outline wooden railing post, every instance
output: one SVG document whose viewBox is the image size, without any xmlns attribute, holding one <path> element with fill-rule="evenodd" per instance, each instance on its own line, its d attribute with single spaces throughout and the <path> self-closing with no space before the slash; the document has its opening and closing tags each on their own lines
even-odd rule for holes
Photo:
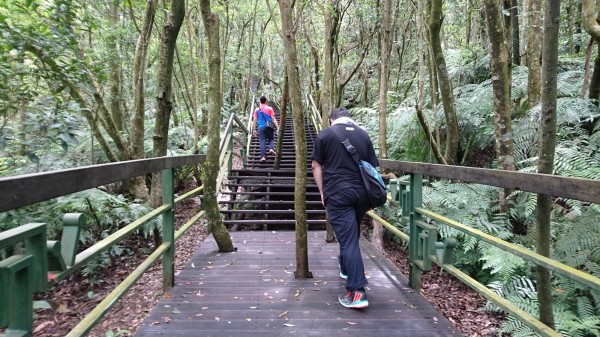
<svg viewBox="0 0 600 337">
<path fill-rule="evenodd" d="M 409 245 L 409 262 L 410 266 L 409 273 L 409 286 L 418 290 L 421 286 L 421 277 L 422 271 L 417 262 L 419 256 L 420 228 L 417 223 L 417 222 L 421 220 L 421 215 L 414 210 L 422 206 L 422 175 L 412 173 L 410 176 L 410 190 L 408 204 L 410 218 L 409 231 L 410 240 Z"/>
<path fill-rule="evenodd" d="M 174 200 L 174 182 L 173 169 L 162 170 L 162 199 L 163 205 L 167 204 L 171 206 L 168 210 L 163 213 L 162 218 L 162 235 L 163 243 L 170 243 L 170 247 L 165 252 L 163 256 L 163 291 L 166 291 L 174 286 L 174 261 L 175 255 L 174 222 L 174 209 L 175 205 Z"/>
<path fill-rule="evenodd" d="M 33 323 L 33 315 L 32 284 L 33 280 L 31 271 L 33 267 L 33 256 L 29 255 L 14 255 L 0 262 L 0 284 L 4 287 L 0 291 L 0 299 L 2 303 L 2 307 L 0 310 L 0 327 L 8 327 L 5 336 L 25 337 L 32 335 Z"/>
</svg>

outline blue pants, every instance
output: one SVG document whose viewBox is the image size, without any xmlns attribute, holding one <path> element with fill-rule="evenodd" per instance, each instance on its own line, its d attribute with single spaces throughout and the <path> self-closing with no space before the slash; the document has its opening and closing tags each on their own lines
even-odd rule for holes
<svg viewBox="0 0 600 337">
<path fill-rule="evenodd" d="M 267 148 L 266 147 L 268 142 L 269 149 L 274 149 L 274 130 L 268 127 L 258 128 L 258 130 L 260 147 L 260 151 L 261 157 L 266 157 L 267 152 Z"/>
<path fill-rule="evenodd" d="M 327 197 L 326 204 L 328 215 L 340 247 L 340 253 L 338 259 L 342 273 L 348 276 L 346 287 L 347 291 L 358 290 L 369 284 L 364 274 L 364 267 L 359 244 L 360 234 L 360 224 L 368 208 L 368 198 L 365 190 L 361 187 L 356 188 L 349 188 L 341 190 Z"/>
</svg>

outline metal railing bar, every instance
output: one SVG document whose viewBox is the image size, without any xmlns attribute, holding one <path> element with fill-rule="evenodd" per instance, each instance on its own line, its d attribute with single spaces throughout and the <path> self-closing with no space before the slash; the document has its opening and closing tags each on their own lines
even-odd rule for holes
<svg viewBox="0 0 600 337">
<path fill-rule="evenodd" d="M 549 337 L 561 337 L 562 335 L 544 324 L 528 313 L 520 309 L 509 301 L 498 295 L 457 268 L 451 265 L 438 263 L 437 259 L 431 259 L 446 271 L 477 292 L 504 310 L 519 318 L 522 323 L 541 335 Z"/>
<path fill-rule="evenodd" d="M 428 210 L 421 208 L 416 208 L 415 211 L 422 215 L 436 220 L 472 236 L 480 239 L 503 250 L 507 251 L 536 264 L 544 267 L 557 273 L 569 278 L 580 282 L 600 292 L 600 279 L 591 275 L 554 260 L 538 254 L 524 247 L 509 243 L 476 229 L 471 228 L 463 224 Z"/>
<path fill-rule="evenodd" d="M 175 232 L 175 240 L 176 240 L 181 236 L 195 224 L 201 217 L 205 215 L 205 211 L 201 211 L 187 221 L 180 229 Z"/>
<path fill-rule="evenodd" d="M 78 337 L 88 334 L 99 321 L 135 283 L 163 254 L 166 250 L 170 248 L 171 243 L 163 243 L 151 254 L 126 278 L 110 293 L 73 329 L 69 333 L 66 337 Z"/>
</svg>

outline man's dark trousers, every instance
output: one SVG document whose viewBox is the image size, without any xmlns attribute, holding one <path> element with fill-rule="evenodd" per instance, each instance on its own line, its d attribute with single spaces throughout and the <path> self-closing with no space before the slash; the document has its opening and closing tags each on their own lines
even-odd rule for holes
<svg viewBox="0 0 600 337">
<path fill-rule="evenodd" d="M 354 188 L 346 188 L 338 191 L 327 197 L 326 204 L 330 222 L 334 230 L 340 246 L 340 254 L 339 259 L 341 271 L 348 276 L 346 287 L 347 291 L 357 290 L 366 286 L 368 282 L 364 274 L 364 267 L 359 245 L 360 233 L 360 224 L 368 208 L 368 198 L 363 186 Z"/>
</svg>

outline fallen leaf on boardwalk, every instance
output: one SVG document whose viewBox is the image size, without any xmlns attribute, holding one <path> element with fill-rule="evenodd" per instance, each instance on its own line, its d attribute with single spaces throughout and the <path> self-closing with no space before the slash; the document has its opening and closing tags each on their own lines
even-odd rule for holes
<svg viewBox="0 0 600 337">
<path fill-rule="evenodd" d="M 196 268 L 194 263 L 191 263 L 191 267 L 194 268 Z"/>
<path fill-rule="evenodd" d="M 230 266 L 234 263 L 229 262 L 231 263 L 228 263 L 224 266 L 226 267 Z"/>
<path fill-rule="evenodd" d="M 163 317 L 163 321 L 166 323 L 169 323 L 171 320 L 171 318 L 169 317 Z"/>
<path fill-rule="evenodd" d="M 204 310 L 208 309 L 208 307 L 203 307 L 200 309 Z"/>
<path fill-rule="evenodd" d="M 437 323 L 438 321 L 437 317 L 433 317 L 434 322 Z"/>
<path fill-rule="evenodd" d="M 186 281 L 185 284 L 186 285 L 191 285 L 191 282 L 190 281 Z"/>
<path fill-rule="evenodd" d="M 319 291 L 321 290 L 317 288 L 315 289 L 311 289 L 314 291 Z"/>
<path fill-rule="evenodd" d="M 166 293 L 162 296 L 165 298 L 172 298 L 173 296 L 173 295 L 169 293 Z"/>
<path fill-rule="evenodd" d="M 158 325 L 161 323 L 158 321 L 153 321 L 150 325 L 151 326 Z"/>
<path fill-rule="evenodd" d="M 249 322 L 251 321 L 251 318 L 249 318 L 245 319 Z"/>
<path fill-rule="evenodd" d="M 352 322 L 347 322 L 347 324 L 351 325 L 355 325 L 358 323 Z"/>
<path fill-rule="evenodd" d="M 215 321 L 220 321 L 220 318 L 219 317 L 215 317 Z"/>
<path fill-rule="evenodd" d="M 286 323 L 282 325 L 285 325 L 283 326 L 290 327 L 294 327 L 295 325 L 287 323 Z"/>
<path fill-rule="evenodd" d="M 262 295 L 267 296 L 269 295 L 268 292 L 266 292 Z"/>
<path fill-rule="evenodd" d="M 278 317 L 282 317 L 287 315 L 289 312 L 290 311 L 286 311 L 278 315 Z"/>
<path fill-rule="evenodd" d="M 249 308 L 251 309 L 255 309 L 258 307 L 254 306 L 250 306 Z"/>
<path fill-rule="evenodd" d="M 301 293 L 300 290 L 297 290 L 294 296 L 297 297 L 299 297 Z"/>
<path fill-rule="evenodd" d="M 199 291 L 195 294 L 200 297 L 202 297 L 206 295 L 204 294 L 200 291 Z"/>
<path fill-rule="evenodd" d="M 181 313 L 181 311 L 180 311 L 176 308 L 171 312 L 175 314 Z"/>
</svg>

